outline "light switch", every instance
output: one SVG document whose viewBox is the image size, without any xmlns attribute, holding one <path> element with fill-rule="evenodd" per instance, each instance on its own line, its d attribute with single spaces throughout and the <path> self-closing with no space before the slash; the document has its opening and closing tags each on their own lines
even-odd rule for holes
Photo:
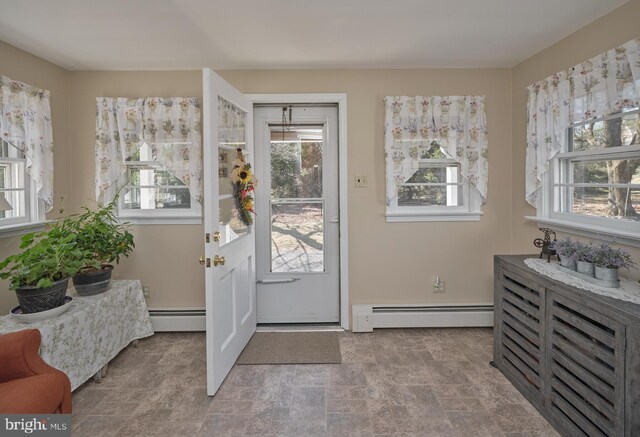
<svg viewBox="0 0 640 437">
<path fill-rule="evenodd" d="M 355 179 L 355 187 L 358 188 L 364 188 L 368 186 L 367 177 L 365 176 L 356 176 Z"/>
</svg>

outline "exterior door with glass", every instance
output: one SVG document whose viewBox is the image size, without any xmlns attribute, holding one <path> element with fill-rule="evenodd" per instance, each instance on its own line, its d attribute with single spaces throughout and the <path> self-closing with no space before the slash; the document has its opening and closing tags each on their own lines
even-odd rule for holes
<svg viewBox="0 0 640 437">
<path fill-rule="evenodd" d="M 339 227 L 338 153 L 338 106 L 275 105 L 254 107 L 256 158 L 258 174 L 256 231 L 257 271 L 257 323 L 336 323 L 340 322 Z"/>
<path fill-rule="evenodd" d="M 251 225 L 243 221 L 236 206 L 234 194 L 230 179 L 238 151 L 242 153 L 248 163 L 253 161 L 252 103 L 241 93 L 209 69 L 203 69 L 203 111 L 204 181 L 205 255 L 200 262 L 205 265 L 206 307 L 207 391 L 210 396 L 215 394 L 256 329 L 255 248 L 255 235 Z"/>
</svg>

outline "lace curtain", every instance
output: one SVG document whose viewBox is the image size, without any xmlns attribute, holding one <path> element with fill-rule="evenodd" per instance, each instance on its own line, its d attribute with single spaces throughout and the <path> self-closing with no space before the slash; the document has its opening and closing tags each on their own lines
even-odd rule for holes
<svg viewBox="0 0 640 437">
<path fill-rule="evenodd" d="M 567 144 L 567 128 L 573 123 L 603 116 L 640 106 L 640 39 L 634 39 L 616 48 L 612 49 L 574 67 L 555 74 L 528 87 L 528 116 L 526 162 L 526 200 L 535 207 L 544 175 L 549 167 L 549 163 Z"/>
<path fill-rule="evenodd" d="M 3 140 L 20 150 L 26 156 L 26 171 L 35 184 L 37 195 L 44 203 L 46 212 L 51 211 L 53 204 L 53 177 L 54 171 L 52 126 L 49 91 L 32 86 L 0 75 L 0 134 Z"/>
<path fill-rule="evenodd" d="M 397 195 L 397 188 L 406 182 L 419 168 L 420 157 L 431 148 L 434 141 L 438 143 L 442 151 L 449 159 L 453 159 L 460 163 L 462 175 L 478 190 L 482 198 L 482 203 L 486 202 L 488 175 L 488 146 L 484 96 L 476 96 L 392 97 L 385 97 L 385 132 L 384 137 L 387 179 L 386 201 L 388 207 Z"/>
<path fill-rule="evenodd" d="M 203 179 L 201 148 L 200 107 L 196 98 L 144 98 L 136 99 L 99 97 L 97 101 L 96 130 L 96 197 L 99 202 L 106 202 L 112 199 L 119 188 L 126 183 L 126 161 L 146 142 L 151 148 L 153 159 L 158 162 L 189 187 L 191 196 L 199 202 L 203 201 L 202 193 Z"/>
</svg>

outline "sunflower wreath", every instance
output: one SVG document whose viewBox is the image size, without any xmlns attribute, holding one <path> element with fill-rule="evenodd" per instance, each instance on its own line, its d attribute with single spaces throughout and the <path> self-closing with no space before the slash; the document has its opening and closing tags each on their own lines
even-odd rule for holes
<svg viewBox="0 0 640 437">
<path fill-rule="evenodd" d="M 241 149 L 237 149 L 237 157 L 234 163 L 234 167 L 230 177 L 233 188 L 233 194 L 236 207 L 238 211 L 239 219 L 247 226 L 253 225 L 253 215 L 255 215 L 253 193 L 258 181 L 253 174 L 252 169 L 250 164 L 245 162 Z"/>
</svg>

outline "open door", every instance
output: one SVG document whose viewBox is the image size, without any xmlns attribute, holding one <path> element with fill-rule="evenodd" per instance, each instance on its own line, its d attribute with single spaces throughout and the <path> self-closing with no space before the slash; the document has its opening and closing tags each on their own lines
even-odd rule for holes
<svg viewBox="0 0 640 437">
<path fill-rule="evenodd" d="M 215 394 L 256 329 L 255 236 L 252 226 L 245 225 L 240 219 L 236 209 L 230 177 L 238 149 L 241 149 L 247 163 L 253 163 L 253 104 L 241 93 L 218 75 L 209 69 L 203 69 L 203 111 L 205 256 L 199 261 L 205 265 L 206 305 L 207 392 L 211 397 Z"/>
</svg>

